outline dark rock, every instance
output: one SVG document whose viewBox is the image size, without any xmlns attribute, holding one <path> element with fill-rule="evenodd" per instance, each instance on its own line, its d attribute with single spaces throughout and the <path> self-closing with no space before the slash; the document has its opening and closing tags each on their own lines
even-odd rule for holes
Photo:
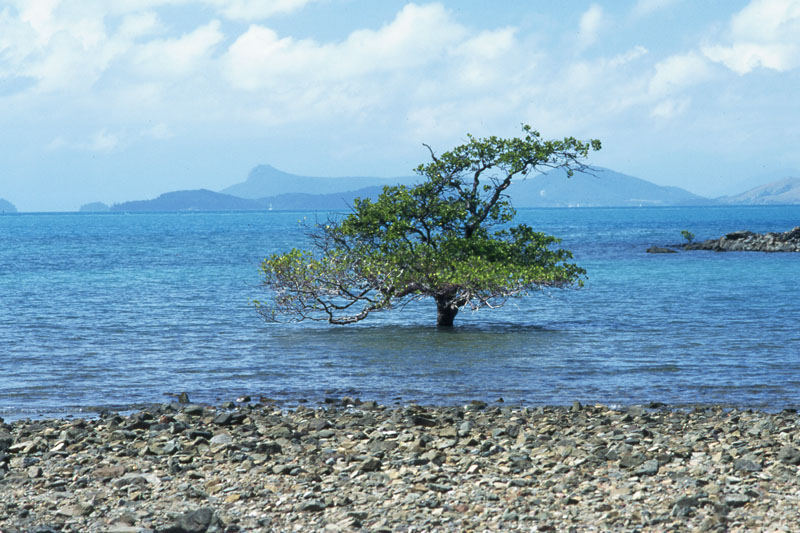
<svg viewBox="0 0 800 533">
<path fill-rule="evenodd" d="M 655 246 L 650 246 L 646 251 L 646 253 L 657 254 L 668 254 L 677 253 L 677 251 L 670 248 Z"/>
<path fill-rule="evenodd" d="M 745 458 L 741 458 L 735 460 L 733 465 L 735 470 L 739 471 L 752 473 L 761 471 L 761 465 L 752 460 Z"/>
<path fill-rule="evenodd" d="M 178 403 L 181 404 L 189 404 L 190 402 L 189 397 L 187 392 L 181 392 L 178 396 Z"/>
<path fill-rule="evenodd" d="M 271 441 L 263 441 L 258 443 L 256 447 L 256 452 L 265 454 L 270 455 L 277 454 L 281 453 L 282 448 L 278 443 Z"/>
<path fill-rule="evenodd" d="M 699 498 L 692 496 L 686 496 L 677 500 L 673 506 L 671 513 L 672 516 L 678 518 L 684 518 L 692 515 L 696 507 L 699 506 L 700 502 Z"/>
<path fill-rule="evenodd" d="M 231 425 L 232 417 L 231 413 L 226 412 L 218 414 L 213 420 L 213 423 L 217 425 L 224 426 Z"/>
<path fill-rule="evenodd" d="M 326 506 L 324 502 L 319 500 L 310 500 L 299 505 L 298 508 L 299 511 L 308 512 L 320 512 L 324 510 Z"/>
<path fill-rule="evenodd" d="M 367 459 L 361 464 L 359 468 L 361 472 L 371 472 L 375 471 L 380 470 L 381 466 L 381 461 L 374 457 L 372 457 Z"/>
<path fill-rule="evenodd" d="M 620 457 L 619 463 L 620 467 L 627 468 L 633 468 L 637 467 L 641 465 L 645 462 L 645 457 L 640 454 L 630 454 L 626 453 Z"/>
<path fill-rule="evenodd" d="M 5 452 L 10 448 L 13 443 L 13 439 L 12 435 L 4 431 L 0 432 L 0 452 Z"/>
<path fill-rule="evenodd" d="M 213 433 L 210 431 L 204 430 L 197 428 L 192 428 L 189 432 L 188 436 L 192 439 L 201 438 L 208 440 L 213 437 Z"/>
<path fill-rule="evenodd" d="M 800 226 L 783 233 L 772 233 L 758 234 L 748 231 L 737 231 L 729 233 L 720 238 L 700 242 L 688 243 L 683 247 L 688 250 L 736 251 L 783 252 L 800 252 Z"/>
<path fill-rule="evenodd" d="M 188 512 L 179 517 L 174 525 L 166 529 L 160 530 L 160 533 L 204 533 L 213 528 L 220 530 L 224 529 L 225 525 L 211 508 L 206 507 L 194 511 Z"/>
<path fill-rule="evenodd" d="M 433 491 L 443 493 L 449 492 L 452 488 L 451 486 L 437 483 L 428 483 L 427 488 Z"/>
<path fill-rule="evenodd" d="M 436 426 L 436 421 L 429 417 L 422 415 L 414 414 L 409 417 L 409 420 L 412 424 L 417 426 L 432 427 Z"/>
<path fill-rule="evenodd" d="M 328 420 L 324 418 L 317 418 L 309 421 L 309 429 L 316 431 L 319 431 L 325 429 L 331 428 L 332 424 Z"/>
<path fill-rule="evenodd" d="M 730 507 L 741 507 L 749 503 L 750 499 L 747 495 L 743 494 L 729 494 L 724 496 L 723 501 L 724 504 Z"/>
<path fill-rule="evenodd" d="M 191 405 L 186 405 L 183 409 L 184 414 L 191 416 L 201 416 L 204 414 L 204 410 L 203 406 L 195 404 L 189 404 Z"/>
</svg>

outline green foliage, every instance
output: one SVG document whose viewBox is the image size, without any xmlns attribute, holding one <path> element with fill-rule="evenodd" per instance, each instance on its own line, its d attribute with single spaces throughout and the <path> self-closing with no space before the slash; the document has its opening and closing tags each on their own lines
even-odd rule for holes
<svg viewBox="0 0 800 533">
<path fill-rule="evenodd" d="M 689 243 L 693 242 L 695 235 L 687 230 L 682 230 L 681 233 L 682 237 Z"/>
<path fill-rule="evenodd" d="M 540 288 L 581 285 L 585 270 L 569 262 L 573 255 L 567 250 L 550 248 L 560 241 L 524 225 L 509 226 L 516 215 L 505 192 L 513 180 L 547 168 L 566 168 L 568 175 L 587 168 L 579 161 L 601 146 L 598 140 L 583 142 L 571 137 L 560 140 L 540 140 L 540 134 L 525 124 L 522 138 L 502 139 L 494 136 L 482 139 L 468 135 L 468 142 L 438 156 L 427 146 L 432 161 L 415 169 L 424 179 L 419 185 L 386 187 L 376 200 L 357 199 L 349 216 L 317 226 L 311 236 L 314 252 L 297 250 L 273 255 L 262 262 L 263 285 L 271 292 L 271 303 L 257 303 L 260 312 L 271 321 L 279 318 L 325 320 L 340 325 L 364 319 L 369 313 L 400 307 L 416 299 L 431 297 L 436 301 L 440 325 L 448 326 L 461 308 L 497 307 L 508 299 Z"/>
</svg>

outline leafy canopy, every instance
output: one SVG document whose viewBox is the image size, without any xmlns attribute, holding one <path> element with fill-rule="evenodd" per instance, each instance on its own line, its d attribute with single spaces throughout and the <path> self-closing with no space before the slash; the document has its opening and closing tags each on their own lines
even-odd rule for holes
<svg viewBox="0 0 800 533">
<path fill-rule="evenodd" d="M 310 236 L 314 251 L 293 250 L 266 258 L 262 264 L 263 284 L 271 294 L 271 302 L 255 302 L 265 319 L 322 320 L 342 325 L 366 318 L 370 313 L 401 307 L 414 300 L 431 297 L 437 302 L 437 324 L 449 327 L 460 308 L 497 307 L 511 298 L 540 288 L 581 285 L 585 270 L 569 262 L 573 255 L 567 250 L 550 248 L 560 241 L 524 225 L 510 226 L 516 214 L 505 191 L 516 180 L 545 169 L 565 168 L 569 176 L 587 168 L 581 161 L 592 150 L 600 150 L 599 140 L 581 141 L 571 137 L 560 140 L 542 140 L 538 132 L 524 124 L 522 137 L 505 139 L 496 137 L 476 138 L 468 134 L 468 142 L 438 156 L 426 145 L 432 160 L 415 168 L 424 179 L 416 186 L 387 186 L 376 200 L 356 199 L 349 215 L 317 225 Z"/>
</svg>

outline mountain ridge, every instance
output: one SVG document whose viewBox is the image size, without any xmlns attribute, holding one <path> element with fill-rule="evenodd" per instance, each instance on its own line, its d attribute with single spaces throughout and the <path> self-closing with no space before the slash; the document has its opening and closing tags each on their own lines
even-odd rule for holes
<svg viewBox="0 0 800 533">
<path fill-rule="evenodd" d="M 714 203 L 710 199 L 696 195 L 678 187 L 661 186 L 645 180 L 600 167 L 592 167 L 588 173 L 576 173 L 568 178 L 565 170 L 557 169 L 516 182 L 508 190 L 515 207 L 612 207 L 686 205 L 700 205 Z"/>
<path fill-rule="evenodd" d="M 165 193 L 154 199 L 124 202 L 111 206 L 110 211 L 193 211 L 230 210 L 346 210 L 357 197 L 375 199 L 386 185 L 411 184 L 418 179 L 413 177 L 387 178 L 352 177 L 334 178 L 299 176 L 281 171 L 269 165 L 260 165 L 253 168 L 244 182 L 237 183 L 218 192 L 205 189 L 176 191 Z M 712 199 L 697 195 L 678 187 L 658 185 L 643 179 L 600 167 L 590 167 L 589 173 L 576 173 L 568 179 L 565 171 L 560 169 L 514 181 L 508 191 L 514 206 L 519 208 L 538 207 L 608 207 L 777 204 L 781 203 L 800 203 L 800 178 L 787 178 L 766 184 L 739 195 Z M 230 192 L 241 191 L 254 197 L 243 197 Z"/>
<path fill-rule="evenodd" d="M 362 189 L 367 187 L 402 184 L 409 184 L 418 178 L 412 177 L 380 178 L 374 177 L 316 177 L 296 175 L 282 171 L 271 166 L 265 164 L 254 167 L 249 173 L 245 181 L 233 185 L 221 190 L 221 194 L 228 194 L 247 199 L 258 199 L 285 194 L 306 193 L 313 190 L 315 194 L 327 194 L 347 192 Z"/>
<path fill-rule="evenodd" d="M 794 177 L 786 177 L 751 189 L 737 195 L 720 197 L 716 200 L 722 204 L 737 205 L 771 205 L 800 204 L 800 178 Z"/>
</svg>

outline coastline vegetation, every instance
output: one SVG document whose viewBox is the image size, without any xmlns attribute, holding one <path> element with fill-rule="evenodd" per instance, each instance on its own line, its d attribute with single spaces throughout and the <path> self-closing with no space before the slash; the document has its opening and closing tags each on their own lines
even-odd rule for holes
<svg viewBox="0 0 800 533">
<path fill-rule="evenodd" d="M 568 175 L 589 170 L 582 161 L 592 151 L 602 148 L 599 140 L 580 141 L 571 136 L 562 140 L 545 140 L 528 125 L 523 125 L 521 138 L 477 137 L 468 134 L 468 142 L 438 156 L 428 144 L 431 161 L 415 168 L 424 181 L 414 186 L 388 186 L 376 200 L 356 199 L 350 215 L 318 224 L 310 234 L 313 251 L 295 249 L 268 257 L 262 262 L 263 285 L 271 295 L 270 302 L 256 302 L 258 311 L 268 320 L 319 320 L 338 325 L 358 322 L 372 313 L 397 308 L 422 298 L 431 298 L 436 302 L 438 327 L 451 327 L 459 310 L 501 307 L 508 299 L 542 288 L 581 285 L 585 270 L 569 261 L 573 255 L 567 250 L 550 248 L 560 241 L 523 224 L 510 226 L 516 216 L 506 191 L 512 182 L 545 169 L 564 168 Z"/>
</svg>

